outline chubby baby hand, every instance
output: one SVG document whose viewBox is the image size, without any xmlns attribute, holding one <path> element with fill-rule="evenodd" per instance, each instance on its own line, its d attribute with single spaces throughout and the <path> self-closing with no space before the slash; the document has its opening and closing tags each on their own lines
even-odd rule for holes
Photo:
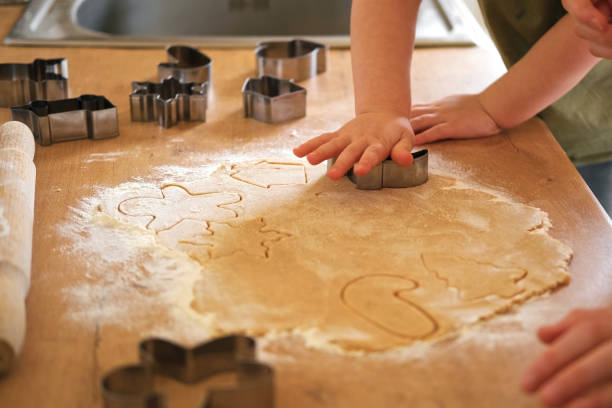
<svg viewBox="0 0 612 408">
<path fill-rule="evenodd" d="M 411 164 L 413 160 L 411 150 L 414 143 L 414 134 L 408 118 L 402 114 L 390 111 L 361 113 L 336 131 L 323 134 L 310 140 L 294 149 L 294 154 L 299 157 L 306 156 L 308 161 L 314 165 L 331 158 L 338 158 L 327 174 L 330 178 L 335 180 L 340 178 L 354 165 L 354 172 L 359 175 L 367 174 L 372 168 L 390 156 L 398 165 L 407 166 Z"/>
<path fill-rule="evenodd" d="M 490 136 L 499 133 L 501 129 L 484 108 L 477 95 L 454 95 L 429 104 L 417 104 L 413 106 L 410 119 L 412 127 L 416 133 L 415 144 L 419 145 L 446 139 L 460 139 Z"/>
</svg>

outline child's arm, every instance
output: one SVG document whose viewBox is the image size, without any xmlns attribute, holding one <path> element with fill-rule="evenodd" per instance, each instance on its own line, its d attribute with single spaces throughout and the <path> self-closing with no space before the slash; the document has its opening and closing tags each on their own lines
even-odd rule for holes
<svg viewBox="0 0 612 408">
<path fill-rule="evenodd" d="M 411 150 L 415 136 L 408 119 L 411 105 L 410 82 L 410 70 L 416 21 L 420 0 L 355 0 L 352 7 L 351 24 L 351 51 L 355 93 L 356 117 L 338 130 L 314 138 L 293 150 L 298 157 L 306 156 L 310 163 L 317 164 L 329 158 L 339 157 L 328 174 L 331 179 L 338 179 L 357 162 L 355 169 L 356 174 L 364 174 L 390 155 L 399 165 L 409 165 L 412 161 Z"/>
<path fill-rule="evenodd" d="M 550 346 L 525 373 L 522 383 L 523 389 L 529 393 L 537 393 L 542 405 L 549 407 L 567 406 L 572 407 L 612 407 L 612 308 L 574 311 L 563 320 L 555 325 L 543 327 L 538 331 L 538 338 Z"/>
<path fill-rule="evenodd" d="M 575 29 L 578 36 L 590 42 L 590 50 L 593 55 L 608 59 L 612 59 L 612 24 L 610 24 L 610 18 L 612 14 L 612 0 L 563 0 L 563 5 L 575 22 Z"/>
<path fill-rule="evenodd" d="M 574 87 L 595 65 L 601 59 L 589 53 L 589 43 L 575 35 L 569 16 L 565 16 L 544 35 L 523 58 L 519 61 L 504 75 L 478 95 L 463 95 L 446 99 L 426 105 L 414 105 L 412 112 L 411 124 L 417 133 L 416 143 L 420 144 L 442 139 L 488 136 L 497 133 L 500 128 L 511 128 L 532 117 L 550 105 Z"/>
</svg>

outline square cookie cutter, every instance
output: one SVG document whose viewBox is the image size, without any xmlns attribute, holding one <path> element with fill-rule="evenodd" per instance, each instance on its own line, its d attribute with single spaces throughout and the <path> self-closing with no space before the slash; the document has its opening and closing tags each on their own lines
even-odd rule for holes
<svg viewBox="0 0 612 408">
<path fill-rule="evenodd" d="M 257 72 L 259 76 L 271 76 L 284 79 L 292 79 L 297 82 L 310 78 L 326 71 L 327 67 L 327 59 L 328 49 L 325 45 L 301 39 L 296 39 L 291 41 L 265 42 L 259 44 L 255 51 Z"/>
<path fill-rule="evenodd" d="M 38 100 L 23 106 L 16 106 L 11 108 L 11 120 L 16 120 L 25 123 L 32 131 L 36 141 L 41 145 L 45 146 L 53 143 L 90 138 L 94 140 L 112 138 L 119 135 L 117 108 L 103 96 L 91 95 L 82 95 L 77 98 L 65 99 L 52 101 Z"/>
<path fill-rule="evenodd" d="M 201 408 L 273 408 L 275 403 L 274 396 L 274 372 L 272 368 L 255 360 L 255 341 L 249 337 L 238 335 L 233 335 L 216 339 L 191 348 L 187 348 L 169 341 L 155 338 L 143 340 L 139 345 L 140 364 L 123 366 L 106 374 L 101 381 L 103 399 L 105 408 L 167 408 L 167 398 L 160 392 L 155 390 L 155 376 L 167 377 L 186 384 L 192 384 L 221 373 L 232 372 L 237 375 L 237 384 L 232 387 L 215 387 L 208 390 Z"/>
<path fill-rule="evenodd" d="M 181 45 L 174 45 L 166 48 L 166 52 L 168 57 L 168 62 L 158 64 L 158 79 L 160 82 L 167 78 L 173 77 L 184 83 L 196 83 L 211 82 L 212 72 L 212 60 L 207 55 L 192 47 Z"/>
<path fill-rule="evenodd" d="M 175 77 L 163 79 L 160 83 L 150 82 L 132 82 L 132 91 L 129 96 L 130 104 L 131 120 L 143 122 L 157 121 L 159 125 L 168 128 L 181 121 L 206 121 L 207 100 L 208 82 L 197 83 L 193 82 L 182 83 Z"/>
<path fill-rule="evenodd" d="M 36 59 L 31 63 L 8 63 L 0 64 L 0 107 L 8 107 L 26 104 L 35 100 L 51 100 L 64 99 L 68 97 L 68 69 L 67 60 L 63 58 L 45 60 L 41 59 Z"/>
<path fill-rule="evenodd" d="M 385 188 L 401 188 L 414 187 L 425 183 L 428 179 L 428 150 L 425 149 L 412 153 L 414 160 L 412 164 L 408 166 L 400 166 L 389 158 L 372 169 L 366 175 L 359 175 L 355 174 L 352 167 L 345 175 L 355 184 L 358 189 L 371 190 L 375 190 Z M 327 160 L 327 170 L 331 169 L 336 160 L 335 158 Z"/>
<path fill-rule="evenodd" d="M 267 123 L 278 123 L 306 116 L 306 97 L 307 93 L 306 89 L 296 84 L 292 81 L 268 76 L 264 76 L 259 78 L 250 78 L 245 81 L 242 90 L 243 97 L 244 117 L 248 118 L 251 117 L 259 121 Z"/>
</svg>

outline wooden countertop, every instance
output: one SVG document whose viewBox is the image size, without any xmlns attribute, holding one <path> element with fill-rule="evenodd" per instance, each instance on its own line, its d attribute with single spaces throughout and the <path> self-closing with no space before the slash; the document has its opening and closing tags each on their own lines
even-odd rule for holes
<svg viewBox="0 0 612 408">
<path fill-rule="evenodd" d="M 71 305 L 61 290 L 85 279 L 83 260 L 65 256 L 61 248 L 69 242 L 58 234 L 58 226 L 78 200 L 92 195 L 96 186 L 114 186 L 161 165 L 195 165 L 203 156 L 213 160 L 218 149 L 238 152 L 257 145 L 258 149 L 291 147 L 325 130 L 333 129 L 351 117 L 353 108 L 349 52 L 332 50 L 330 71 L 303 83 L 308 90 L 308 117 L 273 127 L 242 117 L 241 84 L 254 73 L 253 50 L 205 50 L 214 60 L 214 92 L 206 124 L 182 123 L 166 131 L 154 124 L 130 122 L 128 96 L 132 80 L 154 80 L 157 63 L 165 59 L 163 50 L 124 50 L 72 48 L 0 48 L 0 62 L 30 62 L 35 58 L 67 57 L 69 61 L 71 96 L 89 93 L 104 95 L 118 107 L 121 137 L 97 142 L 86 140 L 36 148 L 37 175 L 32 284 L 27 306 L 28 330 L 24 351 L 14 373 L 0 380 L 0 407 L 101 407 L 99 381 L 104 372 L 117 365 L 135 361 L 140 331 L 94 323 L 84 327 L 67 318 Z M 277 362 L 277 407 L 360 407 L 385 406 L 444 407 L 532 407 L 538 404 L 518 392 L 518 377 L 541 349 L 532 333 L 537 326 L 558 318 L 572 308 L 612 305 L 612 226 L 579 175 L 543 123 L 536 119 L 493 138 L 431 144 L 432 158 L 453 164 L 478 182 L 504 192 L 523 203 L 539 207 L 549 214 L 553 224 L 552 235 L 569 245 L 576 253 L 570 268 L 573 283 L 552 296 L 528 303 L 520 311 L 534 316 L 527 322 L 510 316 L 482 324 L 476 333 L 497 334 L 496 341 L 445 341 L 432 348 L 426 355 L 401 365 L 391 359 L 333 355 L 307 348 L 297 339 L 288 339 L 277 344 L 271 352 L 293 356 Z M 497 58 L 478 48 L 421 49 L 415 53 L 413 70 L 414 102 L 422 102 L 460 92 L 477 92 L 503 70 Z M 0 7 L 0 36 L 4 37 L 21 12 L 21 6 Z M 90 160 L 92 154 L 104 154 L 121 151 L 122 156 L 113 162 Z M 9 109 L 0 109 L 0 123 L 9 120 Z M 224 142 L 206 136 L 224 134 Z"/>
</svg>

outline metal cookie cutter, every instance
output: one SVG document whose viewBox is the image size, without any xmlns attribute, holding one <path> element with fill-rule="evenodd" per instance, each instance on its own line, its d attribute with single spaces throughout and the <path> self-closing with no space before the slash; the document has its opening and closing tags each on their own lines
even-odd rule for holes
<svg viewBox="0 0 612 408">
<path fill-rule="evenodd" d="M 49 145 L 53 143 L 89 138 L 94 139 L 105 139 L 119 136 L 117 108 L 103 96 L 91 95 L 81 95 L 80 97 L 53 101 L 34 101 L 27 105 L 11 107 L 11 119 L 23 122 L 31 129 L 37 142 L 42 145 Z"/>
<path fill-rule="evenodd" d="M 347 176 L 356 186 L 359 189 L 373 190 L 385 187 L 390 188 L 402 188 L 418 186 L 425 183 L 428 178 L 428 150 L 423 150 L 412 153 L 414 161 L 410 166 L 399 166 L 389 158 L 375 167 L 367 174 L 360 176 L 355 174 L 352 169 L 347 172 Z M 328 170 L 332 167 L 337 159 L 330 159 L 327 163 Z"/>
<path fill-rule="evenodd" d="M 267 75 L 284 79 L 292 79 L 296 81 L 304 80 L 326 71 L 327 65 L 327 54 L 328 50 L 325 45 L 300 39 L 280 42 L 263 42 L 255 49 L 257 70 L 259 76 Z"/>
<path fill-rule="evenodd" d="M 233 387 L 216 387 L 208 390 L 201 408 L 274 408 L 274 373 L 273 368 L 255 361 L 255 340 L 245 336 L 235 335 L 220 338 L 200 345 L 192 349 L 185 348 L 174 343 L 159 339 L 150 339 L 142 341 L 139 346 L 140 356 L 140 364 L 121 367 L 110 372 L 102 380 L 102 391 L 105 408 L 165 408 L 167 404 L 166 397 L 154 388 L 155 376 L 167 377 L 183 383 L 191 384 L 224 372 L 233 372 L 237 374 L 237 385 Z"/>
<path fill-rule="evenodd" d="M 158 64 L 158 81 L 171 77 L 177 78 L 181 82 L 187 83 L 192 82 L 199 83 L 206 82 L 210 82 L 212 73 L 212 60 L 206 55 L 194 48 L 187 46 L 176 45 L 167 47 L 166 50 L 168 57 L 168 62 Z"/>
<path fill-rule="evenodd" d="M 130 95 L 130 101 L 131 121 L 157 121 L 159 125 L 168 128 L 174 125 L 179 121 L 206 121 L 207 98 L 208 82 L 198 83 L 191 82 L 182 84 L 177 78 L 166 78 L 159 83 L 149 82 L 132 82 L 133 91 Z"/>
<path fill-rule="evenodd" d="M 278 123 L 305 116 L 306 114 L 306 99 L 307 91 L 290 80 L 285 80 L 268 76 L 264 76 L 259 78 L 251 78 L 246 80 L 242 88 L 244 111 L 244 117 L 251 117 L 262 122 L 271 123 Z"/>
<path fill-rule="evenodd" d="M 66 59 L 61 58 L 48 60 L 36 59 L 31 64 L 13 63 L 0 64 L 0 107 L 8 107 L 26 104 L 34 100 L 51 100 L 64 99 L 68 97 L 68 68 Z"/>
</svg>

